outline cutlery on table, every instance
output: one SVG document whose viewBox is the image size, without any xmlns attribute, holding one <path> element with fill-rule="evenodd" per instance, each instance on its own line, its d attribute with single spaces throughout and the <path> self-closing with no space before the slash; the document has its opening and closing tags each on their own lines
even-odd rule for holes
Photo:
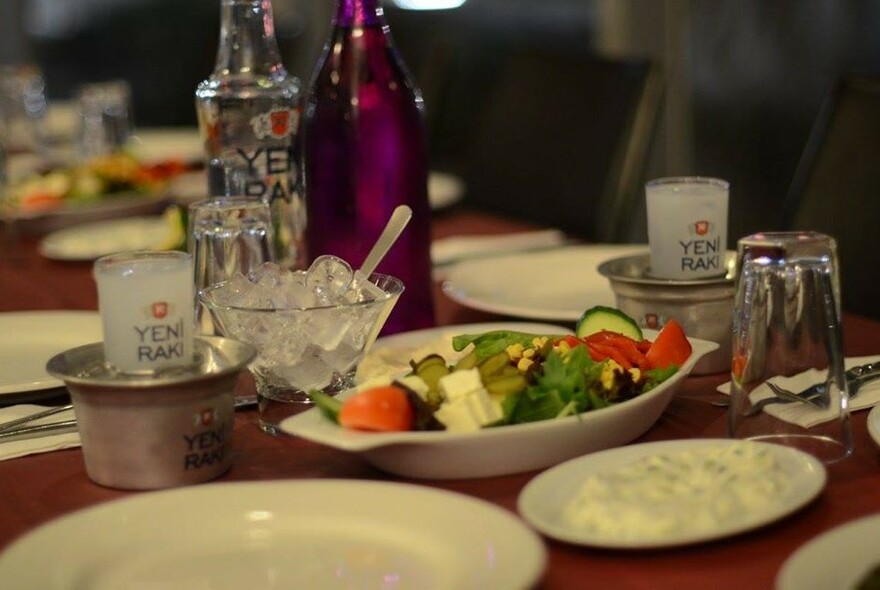
<svg viewBox="0 0 880 590">
<path fill-rule="evenodd" d="M 72 409 L 74 405 L 65 405 L 41 411 L 0 424 L 0 443 L 15 440 L 23 440 L 42 436 L 62 434 L 77 431 L 77 419 L 71 419 L 35 425 L 29 423 L 37 420 Z M 257 396 L 244 396 L 235 398 L 234 409 L 243 409 L 257 406 Z"/>
<path fill-rule="evenodd" d="M 791 391 L 767 380 L 766 384 L 776 395 L 756 401 L 743 415 L 752 416 L 761 412 L 765 406 L 772 404 L 797 402 L 808 403 L 822 409 L 822 397 L 826 392 L 827 384 L 823 382 L 814 384 L 798 392 Z M 863 385 L 880 378 L 880 361 L 854 367 L 845 371 L 848 393 L 851 398 L 856 396 Z M 723 400 L 712 404 L 719 406 L 729 406 L 729 400 Z"/>
</svg>

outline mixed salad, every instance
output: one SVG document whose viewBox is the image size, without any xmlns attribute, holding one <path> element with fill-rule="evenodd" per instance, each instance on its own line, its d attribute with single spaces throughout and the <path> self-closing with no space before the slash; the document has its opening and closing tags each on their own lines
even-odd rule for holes
<svg viewBox="0 0 880 590">
<path fill-rule="evenodd" d="M 597 306 L 585 312 L 577 325 L 576 335 L 540 335 L 506 330 L 454 336 L 453 349 L 468 353 L 452 365 L 437 353 L 410 361 L 411 371 L 391 382 L 362 388 L 344 401 L 313 391 L 311 397 L 327 417 L 345 428 L 370 431 L 446 430 L 459 432 L 559 418 L 606 407 L 641 395 L 671 377 L 689 357 L 692 349 L 679 323 L 670 320 L 652 341 L 646 340 L 635 321 L 617 309 Z"/>
<path fill-rule="evenodd" d="M 97 157 L 73 166 L 51 169 L 25 178 L 9 187 L 13 206 L 22 213 L 41 213 L 56 209 L 66 204 L 81 204 L 132 193 L 156 194 L 164 188 L 171 179 L 185 172 L 187 168 L 184 163 L 174 160 L 148 164 L 140 161 L 134 156 L 124 151 L 114 154 Z"/>
</svg>

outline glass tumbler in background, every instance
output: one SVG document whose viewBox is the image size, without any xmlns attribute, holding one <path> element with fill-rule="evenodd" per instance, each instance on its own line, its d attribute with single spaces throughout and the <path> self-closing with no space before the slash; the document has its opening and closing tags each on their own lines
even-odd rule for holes
<svg viewBox="0 0 880 590">
<path fill-rule="evenodd" d="M 31 63 L 22 65 L 8 65 L 0 68 L 0 113 L 3 117 L 6 137 L 6 148 L 13 153 L 23 151 L 41 153 L 45 151 L 46 145 L 45 119 L 48 109 L 44 78 L 39 68 Z"/>
<path fill-rule="evenodd" d="M 115 152 L 121 148 L 129 141 L 134 129 L 130 84 L 123 80 L 115 80 L 106 82 L 85 84 L 79 87 L 76 97 L 80 115 L 80 125 L 78 133 L 78 148 L 80 158 L 89 158 Z"/>
<path fill-rule="evenodd" d="M 237 273 L 246 275 L 252 270 L 264 263 L 274 261 L 274 231 L 271 216 L 270 206 L 259 198 L 243 197 L 223 197 L 200 201 L 189 205 L 188 232 L 188 248 L 194 259 L 194 282 L 197 295 L 203 289 L 227 280 Z M 196 322 L 202 333 L 212 334 L 214 330 L 210 319 L 196 301 Z"/>
<path fill-rule="evenodd" d="M 845 458 L 852 452 L 852 436 L 849 416 L 843 353 L 838 268 L 835 239 L 813 232 L 773 232 L 755 234 L 739 240 L 737 286 L 734 304 L 731 404 L 728 413 L 728 432 L 733 437 L 778 443 L 809 452 L 827 464 Z M 809 399 L 786 395 L 785 391 L 797 393 L 818 383 L 818 393 Z"/>
</svg>

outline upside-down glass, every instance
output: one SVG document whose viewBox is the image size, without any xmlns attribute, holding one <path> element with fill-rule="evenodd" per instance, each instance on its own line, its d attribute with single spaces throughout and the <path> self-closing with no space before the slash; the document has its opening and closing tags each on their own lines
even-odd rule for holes
<svg viewBox="0 0 880 590">
<path fill-rule="evenodd" d="M 194 261 L 194 280 L 196 293 L 207 287 L 227 280 L 237 273 L 245 275 L 265 262 L 274 261 L 273 239 L 274 233 L 269 205 L 258 198 L 246 197 L 220 197 L 197 202 L 189 206 L 189 226 L 188 247 Z M 209 320 L 202 318 L 201 308 L 196 301 L 196 321 L 204 333 L 212 334 L 212 326 Z"/>
<path fill-rule="evenodd" d="M 77 90 L 77 98 L 80 114 L 80 127 L 78 131 L 78 148 L 80 157 L 89 158 L 112 153 L 123 148 L 129 140 L 134 128 L 130 85 L 123 79 L 104 82 L 84 84 Z"/>
<path fill-rule="evenodd" d="M 223 304 L 224 284 L 216 285 L 200 292 L 199 299 L 208 308 L 222 335 L 250 343 L 258 349 L 257 358 L 249 366 L 255 380 L 259 403 L 260 427 L 269 434 L 279 434 L 278 423 L 310 404 L 308 392 L 314 388 L 332 396 L 354 386 L 358 366 L 387 320 L 404 289 L 404 284 L 396 277 L 375 273 L 368 278 L 385 296 L 332 305 L 303 308 L 257 308 Z"/>
<path fill-rule="evenodd" d="M 30 64 L 13 66 L 8 65 L 0 68 L 0 108 L 6 132 L 6 148 L 12 152 L 24 151 L 42 153 L 45 147 L 45 120 L 48 108 L 43 74 L 37 66 Z"/>
<path fill-rule="evenodd" d="M 728 411 L 728 432 L 730 436 L 773 442 L 801 449 L 828 463 L 843 459 L 852 452 L 852 436 L 848 410 L 842 343 L 838 266 L 835 239 L 813 232 L 773 232 L 755 234 L 738 240 L 737 287 L 734 304 L 731 404 Z M 793 391 L 799 391 L 815 382 L 826 382 L 826 392 L 813 403 L 803 401 L 775 401 L 760 411 L 749 411 L 759 399 L 776 396 L 767 381 Z"/>
</svg>

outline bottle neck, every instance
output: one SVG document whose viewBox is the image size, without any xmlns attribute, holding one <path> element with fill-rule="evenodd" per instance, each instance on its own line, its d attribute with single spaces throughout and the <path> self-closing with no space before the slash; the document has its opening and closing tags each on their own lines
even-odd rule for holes
<svg viewBox="0 0 880 590">
<path fill-rule="evenodd" d="M 384 25 L 384 13 L 378 0 L 337 0 L 337 5 L 334 23 L 337 26 L 349 27 L 379 25 Z"/>
<path fill-rule="evenodd" d="M 234 75 L 243 73 L 268 76 L 285 75 L 275 35 L 271 0 L 221 0 L 221 25 L 219 46 L 215 68 L 215 75 Z"/>
</svg>

